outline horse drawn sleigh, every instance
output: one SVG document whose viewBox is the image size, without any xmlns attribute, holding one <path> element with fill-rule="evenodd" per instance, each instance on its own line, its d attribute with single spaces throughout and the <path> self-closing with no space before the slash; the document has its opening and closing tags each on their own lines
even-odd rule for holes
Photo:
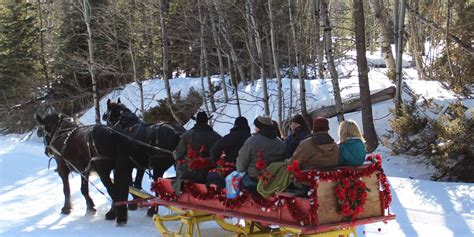
<svg viewBox="0 0 474 237">
<path fill-rule="evenodd" d="M 94 205 L 88 194 L 87 184 L 89 170 L 94 169 L 99 175 L 114 203 L 105 218 L 111 220 L 116 219 L 119 226 L 127 223 L 127 211 L 123 204 L 137 204 L 167 207 L 175 212 L 168 215 L 154 214 L 153 221 L 163 236 L 193 236 L 195 229 L 200 237 L 199 223 L 215 221 L 222 229 L 233 232 L 240 236 L 283 236 L 291 234 L 301 236 L 343 236 L 356 235 L 354 226 L 395 219 L 395 215 L 390 213 L 389 206 L 391 200 L 390 187 L 382 168 L 380 155 L 372 155 L 368 157 L 370 164 L 356 167 L 340 167 L 330 170 L 299 170 L 297 165 L 288 166 L 297 182 L 305 183 L 311 188 L 305 195 L 297 195 L 292 193 L 278 192 L 266 198 L 254 193 L 243 191 L 235 199 L 227 199 L 225 191 L 214 186 L 184 181 L 180 193 L 176 194 L 172 186 L 174 180 L 161 178 L 164 173 L 174 162 L 171 152 L 177 145 L 176 133 L 171 127 L 159 125 L 152 127 L 141 125 L 129 110 L 119 105 L 115 111 L 112 103 L 108 102 L 108 110 L 104 117 L 112 125 L 121 127 L 126 134 L 102 125 L 80 126 L 64 116 L 56 114 L 37 118 L 45 132 L 44 138 L 46 149 L 58 162 L 58 172 L 63 179 L 65 198 L 65 204 L 61 213 L 68 214 L 71 208 L 67 178 L 68 172 L 75 171 L 80 173 L 83 180 L 81 190 L 86 199 L 88 211 L 95 212 Z M 151 195 L 135 187 L 128 187 L 133 167 L 144 169 L 151 166 L 155 180 L 151 188 L 156 195 Z M 166 227 L 168 222 L 181 221 L 181 225 L 175 232 Z M 142 199 L 127 201 L 128 191 Z M 113 185 L 109 175 L 111 170 L 115 168 Z M 227 223 L 228 218 L 241 220 L 236 223 Z M 184 225 L 188 226 L 185 234 L 182 233 Z M 147 139 L 137 139 L 141 133 Z M 137 123 L 128 127 L 127 122 Z"/>
<path fill-rule="evenodd" d="M 173 179 L 160 178 L 153 182 L 151 190 L 155 192 L 156 196 L 151 195 L 131 187 L 130 192 L 143 198 L 141 204 L 166 207 L 175 212 L 165 215 L 155 214 L 152 219 L 160 233 L 164 236 L 193 236 L 195 229 L 201 237 L 199 223 L 213 221 L 223 229 L 234 233 L 238 236 L 285 236 L 289 235 L 306 236 L 356 236 L 355 226 L 378 222 L 385 222 L 395 219 L 395 215 L 390 213 L 389 206 L 391 200 L 390 187 L 381 165 L 381 156 L 373 155 L 368 158 L 372 164 L 355 167 L 340 167 L 336 169 L 326 170 L 293 171 L 296 178 L 300 181 L 309 183 L 311 188 L 306 195 L 297 195 L 293 193 L 279 192 L 268 198 L 264 198 L 257 194 L 243 191 L 236 199 L 226 199 L 225 190 L 220 190 L 214 186 L 209 186 L 189 181 L 184 183 L 181 194 L 177 196 L 172 187 Z M 172 230 L 167 227 L 168 222 L 182 222 L 177 230 Z M 241 220 L 236 223 L 226 222 L 230 218 Z M 185 225 L 186 232 L 182 233 Z"/>
</svg>

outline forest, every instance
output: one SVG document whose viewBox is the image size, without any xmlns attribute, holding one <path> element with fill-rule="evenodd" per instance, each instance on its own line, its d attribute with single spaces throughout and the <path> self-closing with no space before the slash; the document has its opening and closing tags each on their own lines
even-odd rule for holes
<svg viewBox="0 0 474 237">
<path fill-rule="evenodd" d="M 364 133 L 369 151 L 373 151 L 379 143 L 372 120 L 371 101 L 367 74 L 370 69 L 366 57 L 366 51 L 380 53 L 387 69 L 386 77 L 396 85 L 394 118 L 390 123 L 397 138 L 393 150 L 400 153 L 431 154 L 432 162 L 440 171 L 436 179 L 472 180 L 472 175 L 466 173 L 474 164 L 472 146 L 474 139 L 474 121 L 464 118 L 465 107 L 453 103 L 446 120 L 429 122 L 418 114 L 416 106 L 403 101 L 401 95 L 403 81 L 402 54 L 411 55 L 410 65 L 417 69 L 418 79 L 439 81 L 462 98 L 472 98 L 474 86 L 474 51 L 472 44 L 474 37 L 474 3 L 469 0 L 321 0 L 140 0 L 0 0 L 0 133 L 22 133 L 36 126 L 33 114 L 42 114 L 52 110 L 74 116 L 91 107 L 96 107 L 96 123 L 100 123 L 99 101 L 102 96 L 133 81 L 142 88 L 143 82 L 152 78 L 159 78 L 164 81 L 167 98 L 160 103 L 169 118 L 183 124 L 189 119 L 175 103 L 187 103 L 178 95 L 172 94 L 169 81 L 179 76 L 192 77 L 201 80 L 202 87 L 197 89 L 195 98 L 200 98 L 198 108 L 203 104 L 208 112 L 216 111 L 214 93 L 225 87 L 225 102 L 239 104 L 238 86 L 252 84 L 261 79 L 264 97 L 256 99 L 263 105 L 265 115 L 270 115 L 267 81 L 276 81 L 278 85 L 278 108 L 276 117 L 279 124 L 283 125 L 289 114 L 300 113 L 310 121 L 312 114 L 308 109 L 305 86 L 305 80 L 330 79 L 333 89 L 335 115 L 339 121 L 344 120 L 345 106 L 340 95 L 339 81 L 347 76 L 338 71 L 339 63 L 348 56 L 347 52 L 355 51 L 360 87 L 360 96 Z M 300 82 L 299 98 L 290 106 L 284 106 L 281 78 L 289 78 Z M 410 138 L 413 133 L 434 130 L 435 134 L 422 141 Z M 451 147 L 432 146 L 439 139 L 464 144 Z M 213 85 L 211 79 L 214 74 L 222 78 L 220 85 Z M 461 173 L 453 176 L 447 174 L 454 167 Z M 230 83 L 225 83 L 224 77 L 231 77 Z M 140 110 L 146 114 L 143 101 Z M 414 145 L 426 144 L 421 148 Z"/>
</svg>

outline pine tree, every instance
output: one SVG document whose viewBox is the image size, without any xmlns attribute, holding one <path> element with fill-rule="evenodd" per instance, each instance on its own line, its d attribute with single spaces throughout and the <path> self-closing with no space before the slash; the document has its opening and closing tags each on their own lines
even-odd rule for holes
<svg viewBox="0 0 474 237">
<path fill-rule="evenodd" d="M 0 9 L 0 91 L 5 92 L 2 96 L 8 99 L 13 98 L 15 93 L 15 88 L 22 91 L 21 96 L 25 96 L 25 89 L 30 88 L 37 72 L 38 49 L 35 45 L 38 38 L 39 29 L 36 26 L 36 18 L 30 14 L 34 11 L 31 4 L 27 3 L 5 3 L 5 7 Z"/>
<path fill-rule="evenodd" d="M 87 37 L 87 28 L 85 24 L 79 3 L 82 2 L 77 0 L 70 3 L 64 3 L 63 8 L 64 15 L 58 36 L 56 41 L 59 45 L 55 60 L 54 70 L 58 80 L 53 86 L 52 96 L 66 101 L 63 106 L 59 105 L 59 110 L 68 113 L 73 113 L 83 109 L 84 105 L 89 105 L 92 100 L 92 82 L 88 64 L 89 51 Z M 90 26 L 92 34 L 92 44 L 94 55 L 94 67 L 98 90 L 102 91 L 107 88 L 115 87 L 121 84 L 131 81 L 133 78 L 132 65 L 129 53 L 129 37 L 128 28 L 125 23 L 126 18 L 126 14 L 121 14 L 106 0 L 96 0 L 90 2 L 91 21 Z M 72 102 L 69 98 L 75 98 Z"/>
<path fill-rule="evenodd" d="M 36 25 L 35 11 L 32 4 L 24 3 L 5 2 L 0 9 L 0 114 L 0 130 L 5 130 L 9 132 L 23 132 L 28 128 L 33 126 L 34 122 L 29 115 L 34 112 L 35 107 L 33 102 L 37 94 L 36 89 L 39 82 L 36 78 L 38 74 L 38 61 L 39 57 L 37 43 L 39 31 Z"/>
</svg>

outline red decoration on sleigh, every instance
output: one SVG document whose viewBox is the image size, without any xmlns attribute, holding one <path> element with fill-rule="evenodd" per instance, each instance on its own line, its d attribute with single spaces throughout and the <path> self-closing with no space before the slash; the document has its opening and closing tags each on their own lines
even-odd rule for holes
<svg viewBox="0 0 474 237">
<path fill-rule="evenodd" d="M 203 155 L 205 151 L 205 146 L 203 145 L 202 144 L 199 150 L 199 156 L 197 152 L 193 150 L 192 144 L 188 144 L 187 157 L 189 160 L 187 165 L 190 170 L 193 170 L 208 169 L 212 166 L 212 162 L 208 159 L 204 159 Z M 182 164 L 187 162 L 186 159 L 185 159 L 178 161 Z"/>
</svg>

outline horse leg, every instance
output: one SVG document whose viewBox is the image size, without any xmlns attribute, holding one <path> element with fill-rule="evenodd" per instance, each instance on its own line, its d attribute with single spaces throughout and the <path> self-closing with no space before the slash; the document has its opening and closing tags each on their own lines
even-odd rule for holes
<svg viewBox="0 0 474 237">
<path fill-rule="evenodd" d="M 130 177 L 133 169 L 132 165 L 128 159 L 128 156 L 124 156 L 120 157 L 116 157 L 116 169 L 114 175 L 114 183 L 115 197 L 114 202 L 120 202 L 127 201 L 129 192 L 129 185 L 131 181 Z M 117 226 L 124 226 L 127 222 L 128 217 L 127 209 L 125 205 L 115 206 L 115 209 Z"/>
<path fill-rule="evenodd" d="M 66 165 L 65 165 L 64 161 L 61 160 L 57 162 L 58 167 L 57 168 L 58 174 L 60 177 L 62 181 L 63 185 L 63 191 L 65 199 L 64 204 L 64 205 L 61 210 L 61 214 L 65 214 L 66 215 L 70 214 L 72 207 L 70 196 L 70 190 L 69 181 L 68 177 L 70 172 Z"/>
<path fill-rule="evenodd" d="M 84 176 L 81 176 L 81 192 L 84 197 L 86 201 L 87 208 L 86 215 L 93 215 L 96 213 L 96 209 L 93 207 L 95 206 L 93 201 L 89 195 L 88 180 L 89 182 L 89 173 L 85 173 Z"/>
<path fill-rule="evenodd" d="M 114 202 L 115 198 L 114 199 L 115 196 L 113 186 L 114 185 L 111 180 L 110 175 L 110 170 L 108 171 L 98 170 L 97 172 L 101 180 L 101 181 L 106 188 L 107 191 L 109 195 L 112 199 Z M 110 209 L 105 216 L 106 220 L 114 220 L 116 219 L 115 208 L 113 204 L 113 202 Z"/>
<path fill-rule="evenodd" d="M 135 179 L 132 183 L 132 186 L 138 189 L 142 189 L 142 182 L 144 175 L 144 169 L 137 168 L 136 170 L 137 170 L 136 174 Z M 137 204 L 133 203 L 127 205 L 128 209 L 129 210 L 137 210 L 138 206 Z M 134 199 L 138 199 L 139 197 L 135 195 L 132 194 L 133 198 Z M 131 180 L 133 180 L 132 178 L 131 176 Z"/>
</svg>

